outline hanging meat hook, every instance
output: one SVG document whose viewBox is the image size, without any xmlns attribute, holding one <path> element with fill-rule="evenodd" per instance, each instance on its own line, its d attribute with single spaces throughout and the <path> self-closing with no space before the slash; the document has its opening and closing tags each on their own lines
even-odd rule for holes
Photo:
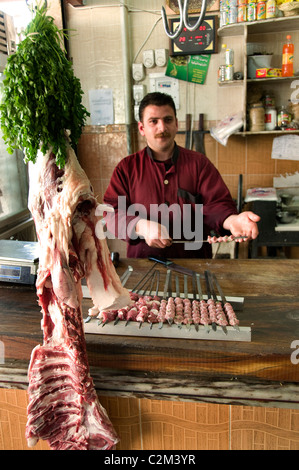
<svg viewBox="0 0 299 470">
<path fill-rule="evenodd" d="M 183 27 L 186 27 L 189 31 L 193 31 L 199 28 L 204 20 L 206 9 L 207 4 L 207 0 L 202 0 L 202 6 L 200 15 L 197 21 L 193 24 L 189 24 L 188 12 L 189 0 L 184 0 L 184 4 L 182 8 L 182 0 L 178 0 L 179 11 L 180 17 L 180 22 L 178 26 L 173 33 L 170 32 L 166 14 L 164 6 L 161 12 L 165 31 L 168 37 L 174 39 L 179 36 L 182 31 Z"/>
<path fill-rule="evenodd" d="M 162 5 L 162 11 L 161 11 L 164 27 L 166 33 L 169 38 L 174 39 L 179 36 L 183 28 L 183 10 L 181 0 L 178 0 L 179 11 L 180 17 L 180 21 L 179 25 L 172 34 L 171 32 L 170 32 L 167 19 L 165 8 Z"/>
</svg>

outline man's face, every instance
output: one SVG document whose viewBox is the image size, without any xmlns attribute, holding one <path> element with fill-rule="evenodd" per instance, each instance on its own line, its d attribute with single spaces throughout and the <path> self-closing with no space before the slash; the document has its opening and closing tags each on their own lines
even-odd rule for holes
<svg viewBox="0 0 299 470">
<path fill-rule="evenodd" d="M 149 105 L 144 110 L 143 117 L 143 121 L 138 123 L 138 127 L 141 135 L 145 137 L 150 148 L 156 153 L 165 152 L 172 149 L 174 144 L 174 139 L 178 130 L 178 123 L 173 109 L 169 105 L 161 106 Z"/>
</svg>

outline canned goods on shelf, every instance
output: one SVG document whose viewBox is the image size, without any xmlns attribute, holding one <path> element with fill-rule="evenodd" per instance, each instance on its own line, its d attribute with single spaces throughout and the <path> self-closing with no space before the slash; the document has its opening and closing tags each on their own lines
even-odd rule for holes
<svg viewBox="0 0 299 470">
<path fill-rule="evenodd" d="M 238 14 L 238 7 L 236 6 L 232 7 L 230 7 L 229 12 L 229 24 L 233 24 L 237 22 Z"/>
<path fill-rule="evenodd" d="M 225 80 L 225 75 L 226 67 L 225 65 L 221 65 L 218 70 L 218 82 L 224 82 Z"/>
<path fill-rule="evenodd" d="M 234 66 L 232 65 L 227 65 L 225 69 L 225 81 L 229 81 L 233 80 L 234 70 Z"/>
<path fill-rule="evenodd" d="M 231 49 L 226 49 L 225 54 L 225 65 L 233 65 L 234 63 L 234 51 Z"/>
<path fill-rule="evenodd" d="M 238 14 L 237 21 L 238 23 L 243 22 L 247 20 L 247 5 L 242 5 L 238 6 Z"/>
<path fill-rule="evenodd" d="M 220 27 L 224 26 L 229 24 L 229 10 L 222 10 L 224 11 L 220 11 Z"/>
<path fill-rule="evenodd" d="M 256 3 L 252 3 L 252 1 L 247 7 L 247 20 L 248 22 L 257 20 L 256 19 Z"/>
<path fill-rule="evenodd" d="M 257 11 L 256 16 L 257 20 L 261 20 L 266 18 L 266 2 L 264 1 L 257 3 Z"/>
<path fill-rule="evenodd" d="M 276 15 L 276 0 L 267 0 L 266 7 L 266 18 L 274 18 Z"/>
<path fill-rule="evenodd" d="M 221 0 L 220 3 L 220 12 L 223 11 L 228 10 L 230 5 L 229 2 L 229 0 Z"/>
</svg>

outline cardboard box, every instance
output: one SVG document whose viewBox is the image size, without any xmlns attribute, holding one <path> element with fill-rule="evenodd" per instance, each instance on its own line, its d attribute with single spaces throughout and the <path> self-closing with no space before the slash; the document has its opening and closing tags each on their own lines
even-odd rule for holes
<svg viewBox="0 0 299 470">
<path fill-rule="evenodd" d="M 256 78 L 262 78 L 281 77 L 282 75 L 281 69 L 277 68 L 259 68 L 261 69 L 256 69 Z"/>
</svg>

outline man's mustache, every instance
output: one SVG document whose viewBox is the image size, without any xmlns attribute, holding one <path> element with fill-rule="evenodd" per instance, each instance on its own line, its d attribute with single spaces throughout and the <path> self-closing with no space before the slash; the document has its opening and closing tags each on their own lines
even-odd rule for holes
<svg viewBox="0 0 299 470">
<path fill-rule="evenodd" d="M 171 135 L 167 132 L 161 132 L 163 133 L 156 134 L 155 137 L 156 138 L 171 137 Z"/>
</svg>

